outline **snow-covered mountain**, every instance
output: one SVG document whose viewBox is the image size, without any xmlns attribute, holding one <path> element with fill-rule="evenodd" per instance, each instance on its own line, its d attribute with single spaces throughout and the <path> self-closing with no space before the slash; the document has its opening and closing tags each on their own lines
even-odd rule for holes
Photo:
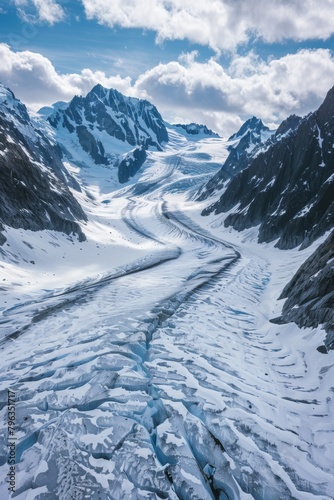
<svg viewBox="0 0 334 500">
<path fill-rule="evenodd" d="M 224 187 L 225 182 L 244 168 L 250 156 L 254 155 L 257 146 L 263 143 L 271 137 L 274 132 L 270 131 L 268 127 L 264 126 L 262 120 L 252 117 L 243 124 L 239 130 L 228 139 L 228 147 L 229 155 L 221 169 L 217 173 L 206 185 L 201 188 L 198 197 L 200 201 L 204 200 Z"/>
<path fill-rule="evenodd" d="M 274 138 L 256 149 L 242 161 L 242 170 L 229 181 L 220 198 L 203 211 L 203 214 L 229 212 L 224 223 L 226 227 L 231 226 L 238 230 L 242 230 L 259 225 L 259 242 L 268 242 L 277 240 L 276 246 L 283 249 L 296 247 L 300 245 L 307 246 L 334 226 L 334 152 L 333 148 L 334 136 L 334 88 L 329 91 L 323 103 L 317 111 L 300 120 L 295 117 L 285 122 L 278 130 Z"/>
<path fill-rule="evenodd" d="M 171 125 L 180 131 L 182 133 L 183 131 L 187 134 L 191 136 L 198 136 L 203 137 L 201 136 L 219 137 L 219 134 L 218 134 L 214 132 L 205 125 L 193 123 L 194 122 L 187 124 L 177 124 Z"/>
<path fill-rule="evenodd" d="M 249 119 L 242 125 L 238 131 L 230 136 L 229 141 L 238 140 L 237 146 L 239 145 L 241 140 L 245 138 L 244 144 L 248 144 L 248 148 L 253 147 L 264 140 L 263 136 L 267 132 L 269 132 L 269 128 L 264 125 L 261 119 L 259 119 L 254 116 Z M 231 145 L 230 149 L 234 148 Z"/>
<path fill-rule="evenodd" d="M 0 84 L 0 194 L 1 198 L 0 215 L 0 228 L 3 232 L 6 225 L 15 228 L 29 229 L 34 231 L 46 229 L 78 234 L 79 238 L 83 239 L 84 235 L 78 221 L 84 222 L 88 219 L 68 187 L 80 190 L 80 186 L 68 172 L 61 161 L 60 150 L 56 145 L 51 143 L 41 130 L 37 128 L 30 118 L 26 108 L 14 95 L 9 89 Z M 6 238 L 4 234 L 0 233 L 1 242 L 4 243 Z"/>
<path fill-rule="evenodd" d="M 168 134 L 164 123 L 156 107 L 147 101 L 128 97 L 113 89 L 107 89 L 100 85 L 96 85 L 85 97 L 75 96 L 67 105 L 61 102 L 55 104 L 53 112 L 48 108 L 43 108 L 40 113 L 47 117 L 50 124 L 55 128 L 58 141 L 67 159 L 78 164 L 87 163 L 92 163 L 97 165 L 117 167 L 127 154 L 131 151 L 146 149 L 150 147 L 161 150 L 162 144 L 168 141 Z M 119 182 L 126 182 L 140 167 L 142 163 L 138 160 L 132 164 L 127 173 L 123 161 L 119 177 Z M 138 154 L 138 158 L 142 158 L 142 155 Z M 136 159 L 136 154 L 131 156 Z"/>
</svg>

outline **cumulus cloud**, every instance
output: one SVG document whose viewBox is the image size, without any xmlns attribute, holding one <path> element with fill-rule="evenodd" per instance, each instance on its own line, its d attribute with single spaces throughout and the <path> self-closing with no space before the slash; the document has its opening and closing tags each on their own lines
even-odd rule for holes
<svg viewBox="0 0 334 500">
<path fill-rule="evenodd" d="M 235 57 L 229 68 L 225 69 L 213 59 L 205 63 L 197 62 L 193 53 L 187 57 L 183 56 L 179 60 L 156 66 L 139 77 L 135 84 L 137 91 L 145 92 L 148 99 L 152 100 L 162 111 L 177 110 L 179 115 L 182 109 L 185 115 L 201 115 L 222 131 L 228 128 L 224 123 L 228 116 L 243 119 L 251 115 L 255 115 L 268 122 L 278 123 L 292 113 L 303 115 L 317 108 L 334 82 L 334 58 L 329 50 L 320 49 L 316 50 L 305 50 L 266 62 L 259 58 L 252 52 L 243 57 Z"/>
<path fill-rule="evenodd" d="M 8 45 L 0 44 L 0 81 L 11 88 L 20 99 L 34 109 L 51 104 L 59 100 L 69 100 L 75 95 L 85 95 L 95 84 L 99 83 L 108 88 L 115 88 L 126 95 L 146 98 L 156 105 L 166 119 L 176 121 L 194 121 L 203 123 L 224 135 L 228 135 L 235 131 L 245 119 L 253 115 L 262 118 L 265 122 L 278 124 L 290 114 L 294 113 L 304 115 L 318 107 L 334 82 L 334 57 L 330 51 L 325 49 L 305 50 L 276 59 L 265 61 L 252 52 L 244 56 L 235 56 L 227 70 L 213 58 L 204 63 L 197 61 L 197 51 L 181 55 L 178 60 L 156 66 L 139 76 L 134 83 L 129 77 L 124 78 L 85 68 L 79 73 L 59 74 L 49 60 L 41 54 L 28 51 L 14 52 Z"/>
<path fill-rule="evenodd" d="M 58 4 L 56 0 L 14 0 L 15 5 L 18 7 L 18 10 L 22 18 L 30 22 L 46 22 L 51 25 L 55 24 L 57 22 L 62 21 L 65 17 L 65 13 L 62 7 Z"/>
<path fill-rule="evenodd" d="M 326 39 L 334 33 L 334 4 L 333 0 L 322 0 L 320 9 L 319 3 L 313 0 L 244 0 L 135 0 L 114 0 L 107 2 L 103 0 L 82 0 L 83 5 L 88 19 L 95 19 L 100 23 L 111 27 L 118 26 L 129 28 L 149 29 L 157 32 L 157 41 L 180 39 L 186 39 L 204 45 L 208 45 L 217 51 L 224 50 L 234 50 L 238 45 L 248 42 L 253 36 L 268 42 L 275 42 L 287 39 L 293 39 L 299 41 L 310 39 Z"/>
<path fill-rule="evenodd" d="M 57 73 L 50 60 L 40 54 L 29 51 L 14 52 L 7 44 L 0 44 L 0 59 L 2 63 L 0 67 L 0 81 L 7 86 L 25 103 L 35 110 L 42 106 L 51 104 L 59 100 L 70 100 L 75 95 L 85 95 L 95 84 L 100 83 L 109 88 L 113 87 L 126 94 L 130 95 L 134 92 L 131 86 L 131 81 L 130 77 L 122 78 L 119 75 L 115 76 L 109 76 L 101 71 L 94 72 L 89 69 L 84 69 L 79 73 L 61 74 Z"/>
<path fill-rule="evenodd" d="M 234 50 L 240 45 L 255 37 L 267 42 L 274 42 L 290 39 L 299 41 L 311 39 L 326 39 L 334 33 L 334 4 L 333 0 L 321 0 L 321 8 L 315 0 L 247 0 L 122 0 L 81 0 L 88 19 L 96 19 L 99 23 L 112 27 L 117 26 L 129 28 L 139 28 L 152 30 L 157 33 L 157 41 L 181 39 L 187 39 L 193 42 L 209 46 L 218 52 L 222 50 Z M 62 6 L 71 0 L 13 0 L 23 18 L 32 22 L 44 21 L 51 25 L 65 19 L 65 12 Z"/>
</svg>

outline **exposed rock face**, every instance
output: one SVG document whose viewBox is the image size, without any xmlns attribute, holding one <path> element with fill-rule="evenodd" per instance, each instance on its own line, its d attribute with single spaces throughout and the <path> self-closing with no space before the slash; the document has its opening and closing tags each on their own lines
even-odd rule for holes
<svg viewBox="0 0 334 500">
<path fill-rule="evenodd" d="M 206 125 L 204 125 L 193 123 L 189 123 L 191 124 L 176 124 L 173 126 L 183 129 L 187 134 L 192 135 L 206 135 L 212 137 L 220 137 L 217 133 L 213 132 L 210 128 L 209 130 Z"/>
<path fill-rule="evenodd" d="M 248 144 L 257 144 L 262 142 L 261 135 L 264 132 L 269 132 L 269 128 L 264 125 L 261 119 L 259 119 L 254 116 L 249 119 L 242 125 L 238 131 L 229 138 L 229 141 L 238 140 L 240 141 L 244 137 L 248 138 Z"/>
<path fill-rule="evenodd" d="M 245 122 L 236 134 L 232 135 L 228 140 L 232 142 L 228 148 L 230 152 L 229 155 L 221 169 L 201 190 L 198 197 L 199 202 L 206 199 L 214 193 L 223 188 L 225 182 L 236 174 L 246 166 L 249 159 L 249 155 L 251 155 L 255 147 L 270 137 L 270 133 L 269 128 L 265 126 L 260 119 L 253 117 Z"/>
<path fill-rule="evenodd" d="M 275 136 L 276 138 L 280 138 L 284 135 L 286 135 L 298 128 L 299 125 L 303 118 L 296 115 L 290 115 L 289 117 L 282 122 L 276 131 Z"/>
<path fill-rule="evenodd" d="M 35 231 L 45 229 L 60 231 L 67 234 L 76 233 L 82 241 L 85 237 L 78 222 L 88 220 L 82 209 L 69 190 L 68 185 L 76 189 L 80 189 L 77 183 L 66 170 L 61 161 L 58 148 L 50 143 L 40 130 L 35 128 L 24 105 L 17 100 L 12 92 L 0 85 L 0 194 L 1 198 L 0 213 L 0 231 L 4 229 L 3 224 L 15 228 L 29 229 Z M 4 244 L 5 236 L 1 233 L 0 244 Z"/>
<path fill-rule="evenodd" d="M 260 224 L 258 242 L 268 242 L 278 239 L 276 246 L 282 249 L 292 248 L 302 244 L 304 248 L 334 226 L 334 106 L 334 87 L 329 92 L 324 102 L 317 111 L 309 115 L 298 123 L 298 119 L 291 119 L 297 126 L 296 130 L 291 130 L 291 123 L 283 125 L 271 142 L 270 140 L 243 161 L 243 169 L 232 178 L 219 200 L 203 211 L 203 215 L 213 212 L 218 213 L 231 211 L 224 223 L 226 227 L 231 226 L 240 231 Z"/>
<path fill-rule="evenodd" d="M 286 286 L 279 299 L 288 298 L 284 304 L 281 317 L 272 321 L 282 323 L 294 322 L 301 327 L 316 327 L 322 324 L 327 332 L 327 336 L 325 340 L 325 347 L 319 348 L 320 352 L 325 352 L 330 349 L 334 349 L 334 230 L 329 236 L 305 262 L 299 269 L 292 279 Z"/>
<path fill-rule="evenodd" d="M 107 89 L 97 84 L 85 97 L 74 97 L 68 105 L 57 103 L 54 108 L 54 112 L 50 114 L 50 110 L 46 108 L 41 110 L 42 114 L 46 115 L 51 125 L 57 130 L 59 143 L 63 146 L 67 155 L 71 158 L 71 148 L 85 151 L 97 165 L 118 165 L 120 155 L 136 146 L 154 147 L 160 150 L 163 143 L 168 141 L 168 134 L 161 116 L 155 107 L 149 101 L 127 97 L 113 89 Z"/>
<path fill-rule="evenodd" d="M 147 158 L 147 154 L 144 145 L 142 145 L 130 152 L 126 156 L 120 163 L 118 169 L 118 178 L 120 183 L 124 183 L 128 181 L 132 177 L 136 174 Z"/>
</svg>

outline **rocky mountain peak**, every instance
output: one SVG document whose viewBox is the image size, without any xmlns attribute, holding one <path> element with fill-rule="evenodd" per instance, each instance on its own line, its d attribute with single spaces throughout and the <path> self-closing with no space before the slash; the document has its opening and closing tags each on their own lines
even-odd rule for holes
<svg viewBox="0 0 334 500">
<path fill-rule="evenodd" d="M 75 96 L 68 105 L 55 108 L 54 112 L 48 117 L 49 122 L 57 131 L 58 140 L 62 145 L 66 156 L 72 161 L 85 162 L 93 161 L 94 164 L 118 166 L 122 156 L 134 148 L 141 146 L 147 148 L 152 147 L 161 150 L 163 143 L 168 141 L 168 134 L 162 118 L 155 106 L 145 100 L 125 96 L 114 89 L 108 89 L 98 84 L 85 96 Z"/>
<path fill-rule="evenodd" d="M 218 213 L 230 211 L 224 222 L 225 226 L 233 226 L 237 231 L 259 225 L 259 242 L 269 242 L 277 239 L 276 246 L 283 249 L 309 245 L 334 226 L 334 203 L 333 198 L 334 176 L 334 155 L 333 151 L 334 131 L 334 93 L 333 88 L 328 94 L 324 102 L 317 111 L 302 119 L 292 116 L 279 127 L 282 132 L 256 150 L 256 154 L 247 155 L 245 160 L 239 160 L 235 167 L 240 171 L 229 182 L 219 200 L 205 210 L 204 215 L 214 211 Z M 285 133 L 292 125 L 296 127 L 291 133 Z"/>
<path fill-rule="evenodd" d="M 302 119 L 302 118 L 294 114 L 293 114 L 283 121 L 278 128 L 275 133 L 275 137 L 277 138 L 295 130 L 299 125 Z"/>
<path fill-rule="evenodd" d="M 94 97 L 95 96 L 101 99 L 102 98 L 104 98 L 108 92 L 108 89 L 107 89 L 100 84 L 96 84 L 87 95 L 87 99 L 93 99 Z"/>
<path fill-rule="evenodd" d="M 261 134 L 261 132 L 268 132 L 269 128 L 264 125 L 261 119 L 259 119 L 254 116 L 253 117 L 249 119 L 242 125 L 238 131 L 229 138 L 229 142 L 234 140 L 239 139 L 239 140 L 247 134 L 251 134 L 255 137 L 255 134 Z"/>
<path fill-rule="evenodd" d="M 221 189 L 226 181 L 234 176 L 244 168 L 248 162 L 249 158 L 263 142 L 265 142 L 273 133 L 265 126 L 261 120 L 253 116 L 244 123 L 236 133 L 229 138 L 230 145 L 228 146 L 229 154 L 221 169 L 199 192 L 198 200 L 203 200 L 207 198 L 217 191 Z"/>
<path fill-rule="evenodd" d="M 233 170 L 240 170 L 236 167 L 235 163 L 245 156 L 252 152 L 255 147 L 265 141 L 271 136 L 273 132 L 270 132 L 269 128 L 263 124 L 262 120 L 254 116 L 247 120 L 241 127 L 238 132 L 232 135 L 229 140 L 232 144 L 228 148 L 233 154 L 229 161 L 233 160 Z"/>
<path fill-rule="evenodd" d="M 5 105 L 9 105 L 7 104 L 17 100 L 16 99 L 14 93 L 0 82 L 0 103 Z"/>
</svg>

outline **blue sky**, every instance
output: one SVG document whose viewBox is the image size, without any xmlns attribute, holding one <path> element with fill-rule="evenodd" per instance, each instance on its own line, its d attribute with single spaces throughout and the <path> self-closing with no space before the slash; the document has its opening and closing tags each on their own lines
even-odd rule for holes
<svg viewBox="0 0 334 500">
<path fill-rule="evenodd" d="M 0 42 L 6 43 L 16 50 L 29 50 L 38 52 L 49 58 L 59 72 L 77 72 L 88 66 L 92 69 L 119 73 L 123 76 L 129 76 L 133 78 L 160 62 L 167 62 L 177 58 L 182 51 L 199 50 L 203 59 L 213 56 L 215 52 L 210 48 L 191 43 L 187 40 L 181 41 L 165 41 L 159 44 L 155 43 L 156 34 L 151 30 L 145 30 L 137 28 L 111 28 L 102 25 L 94 20 L 90 21 L 86 19 L 82 5 L 78 2 L 74 2 L 67 10 L 68 16 L 64 22 L 60 22 L 50 26 L 47 22 L 37 23 L 30 23 L 18 15 L 16 7 L 12 4 L 7 7 L 7 12 L 2 16 L 5 20 L 2 24 L 5 28 L 1 30 Z"/>
<path fill-rule="evenodd" d="M 69 100 L 74 94 L 85 94 L 96 83 L 116 88 L 128 95 L 147 98 L 155 104 L 167 120 L 200 121 L 226 135 L 235 130 L 245 118 L 254 114 L 269 124 L 278 123 L 290 113 L 304 114 L 318 106 L 334 82 L 334 58 L 332 53 L 334 37 L 334 2 L 330 0 L 315 2 L 311 0 L 232 0 L 141 0 L 74 0 L 3 0 L 0 4 L 1 31 L 0 36 L 0 81 L 9 86 L 23 102 L 35 109 L 59 100 Z"/>
</svg>

